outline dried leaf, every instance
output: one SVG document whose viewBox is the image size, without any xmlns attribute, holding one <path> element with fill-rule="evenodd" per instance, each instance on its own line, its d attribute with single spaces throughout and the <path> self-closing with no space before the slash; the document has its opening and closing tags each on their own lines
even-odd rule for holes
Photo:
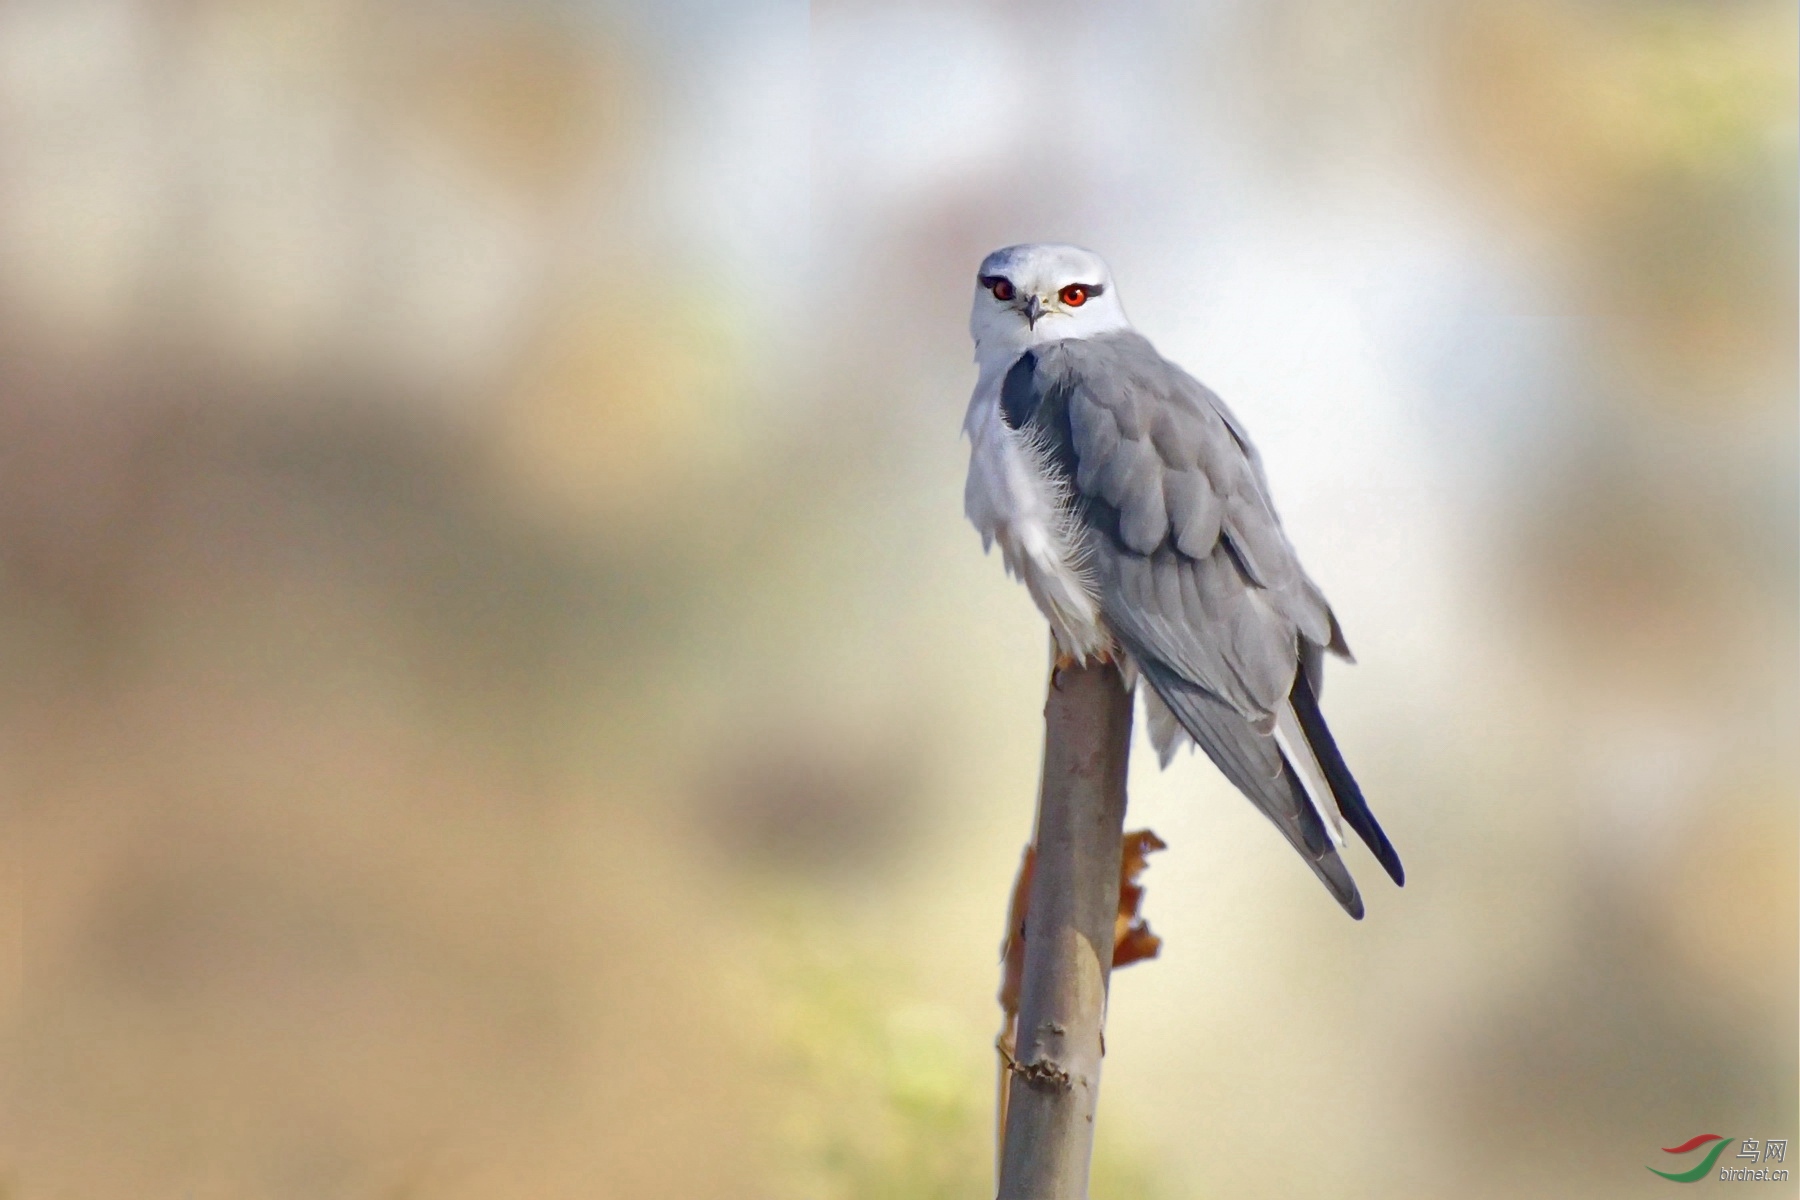
<svg viewBox="0 0 1800 1200">
<path fill-rule="evenodd" d="M 1017 1014 L 1022 983 L 1024 960 L 1025 928 L 1031 882 L 1035 866 L 1035 846 L 1026 846 L 1009 907 L 1007 934 L 1002 946 L 1003 974 L 999 1002 L 1009 1021 Z"/>
<path fill-rule="evenodd" d="M 1115 927 L 1114 969 L 1159 955 L 1161 939 L 1152 933 L 1140 913 L 1145 890 L 1137 881 L 1147 866 L 1147 855 L 1168 847 L 1152 830 L 1141 830 L 1125 834 L 1122 843 L 1120 897 Z M 1016 879 L 1009 908 L 1007 932 L 1002 948 L 1003 972 L 999 1003 L 1009 1018 L 1017 1014 L 1022 981 L 1029 896 L 1035 861 L 1035 847 L 1026 847 Z"/>
<path fill-rule="evenodd" d="M 1147 866 L 1147 855 L 1168 847 L 1153 831 L 1147 829 L 1125 834 L 1122 848 L 1120 898 L 1115 925 L 1114 970 L 1159 955 L 1162 940 L 1152 933 L 1140 912 L 1145 890 L 1137 881 Z"/>
</svg>

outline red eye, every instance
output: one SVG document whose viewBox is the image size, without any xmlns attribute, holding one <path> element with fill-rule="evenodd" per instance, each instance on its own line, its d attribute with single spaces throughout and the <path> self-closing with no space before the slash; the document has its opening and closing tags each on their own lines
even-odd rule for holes
<svg viewBox="0 0 1800 1200">
<path fill-rule="evenodd" d="M 1003 302 L 1010 301 L 1015 295 L 1014 286 L 1007 280 L 1002 278 L 994 281 L 991 285 L 991 291 L 996 299 Z"/>
<path fill-rule="evenodd" d="M 1059 298 L 1063 304 L 1069 307 L 1080 307 L 1085 303 L 1088 297 L 1088 290 L 1081 285 L 1069 285 L 1059 291 Z"/>
</svg>

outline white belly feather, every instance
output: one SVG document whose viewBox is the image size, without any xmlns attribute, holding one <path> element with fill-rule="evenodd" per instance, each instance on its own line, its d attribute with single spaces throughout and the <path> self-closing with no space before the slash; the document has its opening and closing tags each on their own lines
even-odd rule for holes
<svg viewBox="0 0 1800 1200">
<path fill-rule="evenodd" d="M 1067 487 L 1042 468 L 1043 452 L 1031 437 L 1007 427 L 1000 414 L 1000 392 L 1005 370 L 982 370 L 964 425 L 971 441 L 971 461 L 965 492 L 965 513 L 983 537 L 984 548 L 999 543 L 1009 572 L 1021 579 L 1048 622 L 1061 652 L 1081 662 L 1109 650 L 1113 641 L 1101 622 L 1099 605 L 1084 567 L 1083 531 L 1068 508 Z"/>
</svg>

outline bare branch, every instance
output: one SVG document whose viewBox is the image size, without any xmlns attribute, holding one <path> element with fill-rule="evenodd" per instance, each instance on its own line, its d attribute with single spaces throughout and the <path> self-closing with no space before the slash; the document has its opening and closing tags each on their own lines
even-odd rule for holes
<svg viewBox="0 0 1800 1200">
<path fill-rule="evenodd" d="M 1131 699 L 1115 664 L 1056 669 L 1045 708 L 1046 738 L 1039 808 L 1019 1016 L 1005 1115 L 999 1200 L 1085 1200 L 1103 1051 L 1102 1030 L 1120 898 L 1121 850 L 1132 712 Z"/>
</svg>

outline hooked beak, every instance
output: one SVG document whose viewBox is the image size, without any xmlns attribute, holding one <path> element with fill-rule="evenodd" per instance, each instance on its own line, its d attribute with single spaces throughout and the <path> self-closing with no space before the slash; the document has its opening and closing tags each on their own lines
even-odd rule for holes
<svg viewBox="0 0 1800 1200">
<path fill-rule="evenodd" d="M 1028 326 L 1034 328 L 1036 320 L 1043 314 L 1043 308 L 1039 298 L 1035 294 L 1027 297 L 1022 310 L 1028 321 Z"/>
</svg>

